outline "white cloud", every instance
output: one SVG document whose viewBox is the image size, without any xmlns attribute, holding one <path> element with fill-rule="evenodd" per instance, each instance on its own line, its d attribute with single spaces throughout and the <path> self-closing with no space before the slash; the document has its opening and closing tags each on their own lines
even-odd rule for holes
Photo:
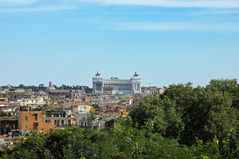
<svg viewBox="0 0 239 159">
<path fill-rule="evenodd" d="M 81 3 L 92 3 L 104 5 L 127 5 L 146 6 L 169 7 L 186 7 L 190 8 L 191 7 L 212 8 L 213 11 L 209 12 L 208 11 L 200 13 L 192 13 L 192 15 L 217 14 L 223 14 L 230 13 L 228 14 L 238 13 L 239 5 L 239 0 L 0 0 L 0 12 L 32 12 L 49 11 L 72 10 L 78 8 L 83 4 Z M 221 11 L 225 9 L 225 11 Z"/>
<path fill-rule="evenodd" d="M 132 30 L 139 31 L 137 30 L 148 31 L 239 31 L 239 23 L 192 23 L 194 22 L 177 23 L 173 22 L 169 23 L 165 23 L 161 22 L 163 23 L 122 23 L 116 24 L 112 26 L 112 29 L 121 30 Z"/>
<path fill-rule="evenodd" d="M 0 0 L 0 6 L 9 5 L 9 6 L 12 5 L 27 5 L 36 3 L 40 0 Z"/>
<path fill-rule="evenodd" d="M 27 12 L 50 12 L 68 10 L 73 10 L 77 8 L 77 6 L 72 3 L 74 1 L 70 0 L 30 0 L 0 0 L 0 13 L 3 12 L 1 13 Z"/>
<path fill-rule="evenodd" d="M 78 1 L 95 3 L 107 5 L 134 5 L 151 6 L 170 7 L 191 7 L 210 8 L 239 8 L 239 0 L 78 0 Z"/>
<path fill-rule="evenodd" d="M 231 15 L 237 15 L 239 14 L 239 10 L 237 9 L 208 9 L 210 10 L 205 10 L 194 12 L 188 13 L 189 16 L 216 16 Z"/>
<path fill-rule="evenodd" d="M 72 10 L 77 8 L 73 6 L 56 5 L 51 5 L 53 6 L 40 6 L 28 7 L 12 8 L 6 8 L 0 9 L 0 14 L 1 12 L 4 13 L 12 13 L 19 12 L 23 13 L 34 12 L 53 12 L 57 11 Z"/>
</svg>

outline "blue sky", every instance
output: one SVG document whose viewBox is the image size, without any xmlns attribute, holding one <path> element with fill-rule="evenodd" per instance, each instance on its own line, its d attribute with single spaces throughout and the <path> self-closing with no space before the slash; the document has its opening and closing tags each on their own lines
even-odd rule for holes
<svg viewBox="0 0 239 159">
<path fill-rule="evenodd" d="M 0 85 L 17 85 L 22 83 L 26 85 L 37 85 L 41 83 L 47 84 L 51 80 L 54 84 L 85 85 L 91 86 L 91 79 L 97 70 L 106 78 L 117 76 L 121 78 L 130 78 L 136 70 L 143 80 L 143 85 L 167 86 L 167 84 L 192 82 L 196 85 L 205 85 L 213 78 L 239 78 L 239 0 L 233 0 L 119 0 L 0 0 L 0 42 L 1 72 Z"/>
</svg>

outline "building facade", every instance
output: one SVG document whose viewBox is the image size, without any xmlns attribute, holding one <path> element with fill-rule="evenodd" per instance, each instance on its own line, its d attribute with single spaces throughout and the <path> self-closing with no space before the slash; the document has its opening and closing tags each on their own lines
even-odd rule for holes
<svg viewBox="0 0 239 159">
<path fill-rule="evenodd" d="M 56 125 L 58 127 L 72 126 L 76 124 L 75 117 L 72 112 L 71 110 L 63 110 L 59 111 L 55 111 L 45 112 L 44 120 L 46 124 L 47 123 L 48 123 Z"/>
<path fill-rule="evenodd" d="M 56 126 L 56 125 L 49 123 L 44 122 L 44 112 L 40 111 L 20 111 L 18 115 L 18 129 L 21 131 L 28 131 L 26 130 L 41 132 L 47 132 L 54 129 Z"/>
<path fill-rule="evenodd" d="M 137 73 L 135 72 L 134 76 L 130 79 L 120 79 L 116 77 L 113 77 L 109 79 L 103 79 L 98 72 L 97 73 L 93 79 L 93 93 L 98 94 L 108 94 L 112 95 L 117 94 L 126 95 L 130 95 L 141 94 L 141 79 Z"/>
<path fill-rule="evenodd" d="M 46 104 L 46 103 L 42 97 L 37 97 L 39 98 L 27 98 L 19 99 L 16 101 L 20 103 L 20 106 L 42 106 Z"/>
</svg>

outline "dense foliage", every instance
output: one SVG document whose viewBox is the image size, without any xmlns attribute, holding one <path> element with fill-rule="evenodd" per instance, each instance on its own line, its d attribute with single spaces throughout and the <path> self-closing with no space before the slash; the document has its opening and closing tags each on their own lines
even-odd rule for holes
<svg viewBox="0 0 239 159">
<path fill-rule="evenodd" d="M 238 117 L 239 103 L 239 86 L 236 80 L 212 80 L 208 86 L 204 87 L 199 87 L 193 88 L 191 83 L 175 85 L 170 85 L 166 90 L 164 94 L 147 97 L 140 102 L 140 104 L 133 107 L 130 114 L 132 118 L 134 126 L 138 128 L 145 128 L 155 133 L 158 133 L 165 137 L 177 139 L 181 144 L 185 144 L 189 146 L 193 145 L 199 141 L 206 143 L 216 140 L 218 144 L 218 149 L 221 158 L 239 158 L 239 138 L 238 127 L 239 121 Z"/>
<path fill-rule="evenodd" d="M 191 83 L 185 84 L 171 85 L 166 89 L 164 94 L 147 97 L 141 100 L 139 104 L 132 107 L 131 108 L 129 121 L 118 121 L 115 129 L 108 129 L 96 131 L 78 128 L 68 128 L 64 130 L 55 130 L 48 134 L 35 134 L 31 136 L 26 140 L 21 142 L 11 150 L 7 150 L 1 158 L 6 159 L 86 159 L 133 159 L 137 158 L 148 159 L 172 158 L 187 159 L 191 158 L 198 159 L 216 158 L 229 159 L 239 158 L 239 121 L 238 117 L 239 101 L 239 86 L 236 80 L 212 80 L 208 86 L 194 88 Z"/>
<path fill-rule="evenodd" d="M 184 159 L 193 158 L 206 158 L 206 156 L 212 158 L 217 158 L 217 144 L 211 145 L 203 145 L 201 142 L 194 146 L 190 147 L 179 145 L 177 141 L 175 140 L 164 138 L 159 133 L 153 133 L 143 130 L 139 130 L 121 122 L 122 123 L 117 123 L 117 128 L 113 130 L 108 130 L 96 131 L 78 128 L 68 128 L 64 130 L 56 130 L 48 134 L 35 134 L 29 137 L 27 140 L 23 141 L 11 150 L 7 150 L 5 154 L 2 158 L 5 159 L 86 159 L 137 159 L 135 158 L 141 159 L 180 158 Z"/>
</svg>

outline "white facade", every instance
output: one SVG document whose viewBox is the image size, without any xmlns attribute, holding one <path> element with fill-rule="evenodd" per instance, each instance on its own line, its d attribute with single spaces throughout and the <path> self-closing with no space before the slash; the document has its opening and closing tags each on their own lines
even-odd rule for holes
<svg viewBox="0 0 239 159">
<path fill-rule="evenodd" d="M 18 100 L 18 103 L 19 101 L 21 106 L 36 105 L 42 105 L 46 104 L 43 98 L 41 97 L 39 98 L 26 98 Z"/>
<path fill-rule="evenodd" d="M 137 73 L 135 73 L 133 77 L 130 79 L 120 79 L 116 77 L 112 77 L 111 79 L 105 79 L 101 78 L 99 73 L 97 71 L 97 73 L 93 79 L 93 93 L 100 94 L 113 94 L 130 95 L 141 94 L 141 79 Z"/>
<path fill-rule="evenodd" d="M 71 126 L 76 124 L 75 117 L 72 112 L 71 110 L 63 110 L 65 111 L 53 112 L 48 113 L 50 114 L 45 114 L 44 117 L 44 121 L 47 123 L 55 124 L 56 126 L 61 127 L 67 126 Z"/>
<path fill-rule="evenodd" d="M 76 121 L 77 119 L 77 126 L 86 127 L 88 126 L 88 118 L 90 114 L 89 110 L 86 108 L 90 106 L 80 106 L 79 105 L 78 110 L 76 118 L 77 117 Z"/>
</svg>

